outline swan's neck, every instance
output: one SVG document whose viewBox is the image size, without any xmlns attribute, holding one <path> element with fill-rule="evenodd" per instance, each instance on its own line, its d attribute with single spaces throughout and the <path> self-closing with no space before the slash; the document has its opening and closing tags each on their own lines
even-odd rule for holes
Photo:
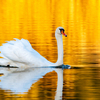
<svg viewBox="0 0 100 100">
<path fill-rule="evenodd" d="M 59 36 L 56 36 L 57 41 L 58 53 L 58 59 L 56 63 L 56 65 L 62 65 L 63 63 L 63 46 L 62 35 L 57 35 Z"/>
</svg>

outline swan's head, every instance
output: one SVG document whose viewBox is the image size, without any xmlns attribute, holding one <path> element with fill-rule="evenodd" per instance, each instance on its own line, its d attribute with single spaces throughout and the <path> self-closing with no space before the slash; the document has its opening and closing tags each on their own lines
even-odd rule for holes
<svg viewBox="0 0 100 100">
<path fill-rule="evenodd" d="M 55 34 L 56 38 L 58 36 L 64 35 L 66 38 L 67 36 L 64 32 L 64 28 L 62 27 L 58 27 L 55 32 Z"/>
</svg>

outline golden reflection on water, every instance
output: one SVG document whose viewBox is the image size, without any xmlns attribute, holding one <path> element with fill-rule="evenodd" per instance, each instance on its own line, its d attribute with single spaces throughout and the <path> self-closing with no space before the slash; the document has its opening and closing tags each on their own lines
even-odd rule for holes
<svg viewBox="0 0 100 100">
<path fill-rule="evenodd" d="M 100 1 L 98 0 L 97 1 L 91 0 L 86 0 L 82 1 L 78 0 L 77 1 L 71 0 L 61 0 L 58 2 L 55 0 L 50 1 L 42 0 L 38 2 L 39 1 L 28 0 L 30 1 L 22 0 L 7 0 L 5 1 L 0 1 L 0 24 L 0 35 L 1 39 L 0 40 L 0 44 L 5 43 L 3 42 L 11 40 L 14 38 L 22 39 L 20 38 L 28 39 L 31 43 L 33 47 L 34 48 L 42 55 L 52 62 L 56 62 L 57 57 L 57 53 L 56 42 L 54 35 L 55 29 L 59 26 L 60 26 L 64 27 L 68 36 L 67 38 L 63 37 L 64 45 L 64 62 L 65 64 L 76 65 L 80 64 L 83 60 L 84 59 L 79 59 L 83 57 L 83 55 L 78 55 L 78 53 L 92 53 L 96 52 L 98 53 L 97 49 L 100 50 L 100 45 L 99 47 L 100 38 L 99 40 L 100 34 L 99 35 L 100 29 L 100 7 L 99 9 Z M 91 50 L 93 49 L 93 46 L 95 50 Z M 74 60 L 71 59 L 74 58 Z M 49 51 L 47 52 L 44 51 Z"/>
<path fill-rule="evenodd" d="M 39 0 L 41 1 L 33 0 L 1 0 L 0 3 L 0 45 L 6 41 L 10 41 L 14 38 L 22 39 L 20 38 L 28 39 L 32 45 L 35 50 L 36 50 L 42 55 L 49 60 L 53 62 L 56 62 L 57 58 L 57 54 L 56 41 L 54 36 L 55 29 L 59 26 L 60 26 L 64 27 L 66 32 L 68 36 L 67 38 L 63 37 L 64 51 L 64 64 L 67 64 L 75 66 L 93 66 L 94 63 L 95 65 L 100 67 L 100 63 L 99 65 L 100 59 L 100 15 L 100 0 L 49 0 Z M 29 95 L 33 96 L 33 91 L 35 95 L 36 96 L 38 92 L 37 88 L 39 88 L 35 85 L 36 89 L 32 89 L 32 87 L 29 91 Z M 53 80 L 52 85 L 54 81 L 56 84 L 56 80 Z M 75 79 L 74 75 L 73 77 L 73 81 Z M 24 98 L 24 100 L 26 100 L 29 98 Z M 41 82 L 41 80 L 37 83 L 37 84 Z M 69 77 L 67 81 L 70 80 Z M 48 77 L 51 78 L 52 80 L 52 77 Z M 73 84 L 72 89 L 74 86 Z M 17 99 L 20 100 L 20 98 Z M 4 92 L 3 90 L 2 93 Z M 28 94 L 23 94 L 26 95 Z"/>
</svg>

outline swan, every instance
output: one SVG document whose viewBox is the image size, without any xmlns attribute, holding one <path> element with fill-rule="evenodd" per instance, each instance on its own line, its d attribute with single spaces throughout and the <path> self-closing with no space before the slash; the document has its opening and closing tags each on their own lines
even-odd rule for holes
<svg viewBox="0 0 100 100">
<path fill-rule="evenodd" d="M 62 36 L 63 34 L 66 38 L 67 36 L 64 32 L 64 28 L 62 27 L 58 27 L 55 32 L 55 36 L 57 41 L 58 53 L 58 58 L 56 63 L 53 63 L 49 61 L 38 53 L 36 50 L 34 50 L 28 40 L 22 39 L 21 40 L 17 39 L 10 41 L 9 40 L 6 44 L 5 42 L 1 47 L 0 45 L 0 65 L 4 65 L 17 66 L 20 68 L 36 67 L 47 66 L 58 66 L 63 64 L 63 45 Z"/>
</svg>

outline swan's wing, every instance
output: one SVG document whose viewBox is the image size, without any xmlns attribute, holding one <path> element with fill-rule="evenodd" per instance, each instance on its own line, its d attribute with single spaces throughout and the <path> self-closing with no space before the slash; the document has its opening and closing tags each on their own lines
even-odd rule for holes
<svg viewBox="0 0 100 100">
<path fill-rule="evenodd" d="M 37 66 L 43 64 L 44 60 L 46 62 L 48 61 L 43 57 L 36 51 L 32 48 L 30 43 L 26 40 L 22 39 L 20 40 L 16 39 L 16 41 L 11 41 L 4 44 L 2 44 L 4 45 L 0 47 L 1 55 L 1 57 L 3 57 L 11 62 L 12 61 L 16 63 L 17 64 L 18 63 L 20 65 L 19 63 L 24 63 L 26 65 L 30 65 Z"/>
</svg>

